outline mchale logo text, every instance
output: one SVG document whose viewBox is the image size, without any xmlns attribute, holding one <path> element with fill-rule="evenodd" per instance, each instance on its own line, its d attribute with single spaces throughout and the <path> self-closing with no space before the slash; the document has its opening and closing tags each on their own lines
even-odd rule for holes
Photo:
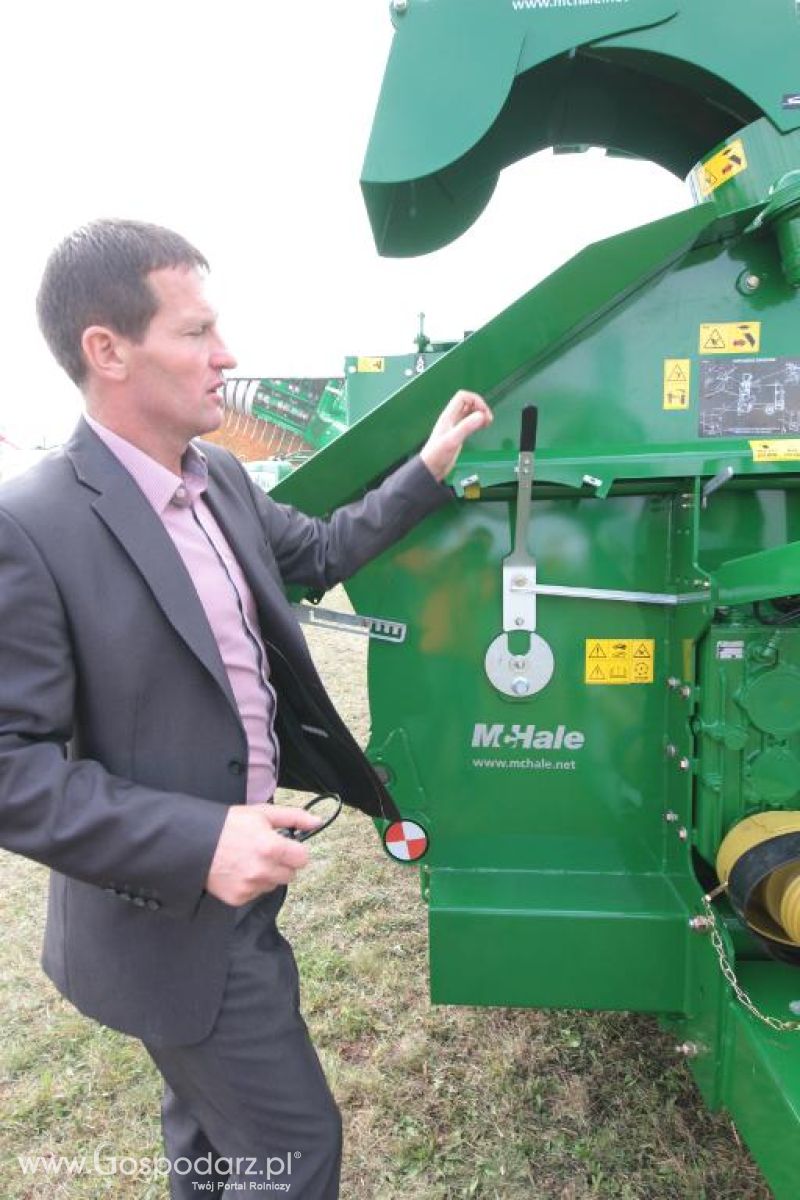
<svg viewBox="0 0 800 1200">
<path fill-rule="evenodd" d="M 473 748 L 549 749 L 555 750 L 562 749 L 573 751 L 581 750 L 585 744 L 585 734 L 576 730 L 568 730 L 567 726 L 559 724 L 555 730 L 541 729 L 534 724 L 525 725 L 515 724 L 511 725 L 475 723 L 471 744 Z"/>
</svg>

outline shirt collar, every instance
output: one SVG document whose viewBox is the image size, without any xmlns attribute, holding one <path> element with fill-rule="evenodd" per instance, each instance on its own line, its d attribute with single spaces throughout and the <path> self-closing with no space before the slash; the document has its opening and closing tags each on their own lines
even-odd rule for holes
<svg viewBox="0 0 800 1200">
<path fill-rule="evenodd" d="M 127 440 L 106 427 L 88 414 L 84 414 L 84 418 L 89 426 L 130 474 L 154 510 L 161 516 L 171 504 L 181 507 L 190 507 L 206 491 L 208 484 L 208 472 L 206 456 L 194 444 L 189 443 L 183 456 L 180 477 Z"/>
</svg>

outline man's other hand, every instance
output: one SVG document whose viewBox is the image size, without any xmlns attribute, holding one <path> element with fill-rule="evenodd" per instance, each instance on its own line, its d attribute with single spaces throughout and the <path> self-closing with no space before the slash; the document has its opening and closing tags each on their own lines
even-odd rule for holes
<svg viewBox="0 0 800 1200">
<path fill-rule="evenodd" d="M 293 880 L 297 871 L 306 866 L 309 860 L 308 850 L 301 844 L 276 832 L 280 828 L 310 830 L 318 828 L 320 820 L 304 810 L 280 805 L 255 804 L 231 806 L 222 829 L 206 882 L 206 891 L 228 905 L 239 906 L 258 896 Z"/>
<path fill-rule="evenodd" d="M 421 452 L 421 458 L 437 480 L 441 481 L 455 465 L 463 443 L 469 436 L 490 424 L 493 419 L 493 414 L 483 398 L 476 393 L 460 389 L 451 399 L 437 420 L 427 442 Z"/>
</svg>

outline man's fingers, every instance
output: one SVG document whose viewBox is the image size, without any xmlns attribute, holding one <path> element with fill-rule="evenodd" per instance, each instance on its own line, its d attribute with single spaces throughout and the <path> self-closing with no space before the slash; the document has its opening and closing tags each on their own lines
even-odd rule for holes
<svg viewBox="0 0 800 1200">
<path fill-rule="evenodd" d="M 437 480 L 442 480 L 454 465 L 464 441 L 474 433 L 490 424 L 493 419 L 491 410 L 482 397 L 476 393 L 462 389 L 456 392 L 440 415 L 428 440 L 420 452 L 422 460 Z"/>
<path fill-rule="evenodd" d="M 294 828 L 304 830 L 312 830 L 318 828 L 323 822 L 316 816 L 301 808 L 271 804 L 263 806 L 263 812 L 272 828 Z"/>
<path fill-rule="evenodd" d="M 290 839 L 274 835 L 270 842 L 266 855 L 273 866 L 287 868 L 293 872 L 307 865 L 309 861 L 309 851 L 303 844 Z"/>
<path fill-rule="evenodd" d="M 457 419 L 473 412 L 484 412 L 491 420 L 491 410 L 482 396 L 477 393 L 461 389 L 455 393 L 445 410 L 451 412 Z"/>
<path fill-rule="evenodd" d="M 456 444 L 460 445 L 471 435 L 487 425 L 491 421 L 492 417 L 481 410 L 476 410 L 461 418 L 450 432 L 451 436 L 457 439 Z"/>
</svg>

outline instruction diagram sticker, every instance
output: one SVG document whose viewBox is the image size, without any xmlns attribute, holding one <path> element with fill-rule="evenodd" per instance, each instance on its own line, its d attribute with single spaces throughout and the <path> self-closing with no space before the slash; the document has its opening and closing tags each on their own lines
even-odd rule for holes
<svg viewBox="0 0 800 1200">
<path fill-rule="evenodd" d="M 705 163 L 700 165 L 695 169 L 694 176 L 700 196 L 706 198 L 712 195 L 715 190 L 747 169 L 748 165 L 745 150 L 742 140 L 738 138 L 731 142 Z"/>
<path fill-rule="evenodd" d="M 407 820 L 402 820 L 393 823 L 387 828 L 384 834 L 384 846 L 389 855 L 398 861 L 405 862 L 417 861 L 423 857 L 428 849 L 429 843 L 428 834 L 422 826 L 415 822 Z"/>
<path fill-rule="evenodd" d="M 718 354 L 759 354 L 761 344 L 761 322 L 742 322 L 740 323 L 705 323 L 700 325 L 699 346 L 700 353 L 705 355 Z"/>
<path fill-rule="evenodd" d="M 381 357 L 359 357 L 357 360 L 357 373 L 383 373 L 385 370 L 385 359 Z"/>
<path fill-rule="evenodd" d="M 753 455 L 753 461 L 757 463 L 786 462 L 800 461 L 800 439 L 778 440 L 762 441 L 752 440 L 750 444 Z"/>
<path fill-rule="evenodd" d="M 585 639 L 585 681 L 587 685 L 611 685 L 652 684 L 654 679 L 655 639 Z"/>
<path fill-rule="evenodd" d="M 705 359 L 700 362 L 700 410 L 699 433 L 701 437 L 730 437 L 767 438 L 773 435 L 800 435 L 800 358 L 746 358 L 729 360 Z"/>
<path fill-rule="evenodd" d="M 688 409 L 689 405 L 691 378 L 691 359 L 664 359 L 664 370 L 663 409 L 669 411 L 679 411 Z"/>
</svg>

